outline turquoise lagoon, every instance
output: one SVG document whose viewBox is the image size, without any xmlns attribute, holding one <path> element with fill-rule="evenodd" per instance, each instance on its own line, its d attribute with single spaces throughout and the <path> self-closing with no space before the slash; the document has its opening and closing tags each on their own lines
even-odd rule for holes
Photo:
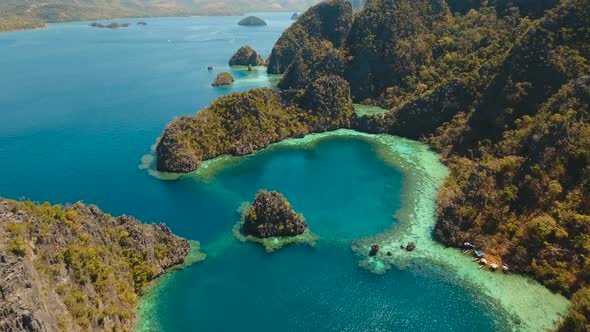
<svg viewBox="0 0 590 332">
<path fill-rule="evenodd" d="M 130 214 L 149 222 L 166 222 L 178 235 L 201 242 L 208 260 L 163 277 L 150 290 L 140 305 L 138 331 L 277 331 L 364 331 L 368 330 L 471 331 L 533 330 L 547 326 L 568 303 L 526 279 L 478 271 L 468 258 L 431 242 L 434 191 L 446 172 L 434 154 L 418 143 L 385 136 L 373 136 L 344 131 L 281 143 L 252 156 L 211 162 L 208 168 L 167 182 L 151 175 L 137 166 L 169 121 L 176 116 L 193 113 L 221 95 L 261 86 L 273 86 L 276 79 L 259 70 L 249 73 L 240 68 L 232 70 L 238 82 L 227 88 L 211 88 L 210 83 L 219 71 L 230 70 L 225 63 L 238 47 L 248 43 L 266 57 L 280 34 L 291 22 L 289 14 L 259 14 L 269 26 L 249 28 L 236 26 L 239 17 L 147 18 L 148 26 L 114 30 L 89 28 L 85 22 L 50 25 L 47 29 L 0 34 L 0 196 L 64 203 L 80 200 L 98 205 L 110 214 Z M 320 239 L 315 247 L 289 246 L 269 255 L 257 244 L 237 242 L 230 234 L 239 217 L 237 210 L 244 201 L 251 201 L 259 188 L 280 190 L 307 219 L 311 229 Z M 391 259 L 367 260 L 365 256 L 369 244 L 378 243 L 394 253 Z M 417 239 L 418 250 L 410 255 L 397 249 L 401 240 Z M 511 288 L 522 290 L 509 297 Z M 540 298 L 544 305 L 532 308 Z"/>
</svg>

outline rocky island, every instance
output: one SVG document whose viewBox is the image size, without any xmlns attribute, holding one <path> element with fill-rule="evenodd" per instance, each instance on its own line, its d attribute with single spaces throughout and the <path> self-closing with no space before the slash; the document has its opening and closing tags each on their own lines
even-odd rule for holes
<svg viewBox="0 0 590 332">
<path fill-rule="evenodd" d="M 198 243 L 191 247 L 189 241 L 176 237 L 165 224 L 144 224 L 130 216 L 113 217 L 103 212 L 96 206 L 79 203 L 65 206 L 12 201 L 0 198 L 0 331 L 25 331 L 132 330 L 135 323 L 135 308 L 138 298 L 149 283 L 172 267 L 184 263 L 190 252 L 198 253 Z"/>
<path fill-rule="evenodd" d="M 243 230 L 244 234 L 254 236 L 258 238 L 281 237 L 290 237 L 302 234 L 308 228 L 305 220 L 301 214 L 296 214 L 291 205 L 282 194 L 275 191 L 271 191 L 261 190 L 257 195 L 252 205 L 245 214 Z"/>
<path fill-rule="evenodd" d="M 525 1 L 470 2 L 431 0 L 368 1 L 363 11 L 354 14 L 349 2 L 329 0 L 312 7 L 288 28 L 275 45 L 269 58 L 268 73 L 283 75 L 279 91 L 256 90 L 221 98 L 196 116 L 177 119 L 167 127 L 157 146 L 158 169 L 185 172 L 196 169 L 202 161 L 224 154 L 245 155 L 282 139 L 339 128 L 350 128 L 365 132 L 391 134 L 421 140 L 439 152 L 451 172 L 439 194 L 436 230 L 437 239 L 447 245 L 460 247 L 464 242 L 474 243 L 510 266 L 512 270 L 530 275 L 551 289 L 572 298 L 574 307 L 561 326 L 564 331 L 588 328 L 590 312 L 583 307 L 590 300 L 587 274 L 589 250 L 587 221 L 589 217 L 590 183 L 589 87 L 590 63 L 589 40 L 590 0 L 550 1 L 533 4 Z M 385 114 L 354 115 L 346 106 L 353 102 L 389 109 Z"/>
<path fill-rule="evenodd" d="M 232 84 L 235 81 L 233 76 L 228 72 L 222 72 L 217 75 L 215 79 L 211 84 L 213 86 L 223 86 Z"/>
<path fill-rule="evenodd" d="M 262 58 L 252 47 L 248 46 L 243 46 L 238 49 L 234 55 L 230 58 L 229 63 L 230 66 L 261 66 L 265 64 L 265 62 Z"/>
<path fill-rule="evenodd" d="M 265 21 L 255 16 L 249 16 L 243 19 L 238 22 L 238 25 L 245 26 L 266 26 L 267 24 Z"/>
<path fill-rule="evenodd" d="M 237 238 L 243 241 L 250 241 L 260 243 L 264 245 L 267 251 L 271 252 L 291 243 L 303 243 L 314 245 L 316 238 L 309 230 L 303 215 L 296 213 L 291 205 L 283 195 L 275 191 L 260 190 L 252 203 L 243 213 L 242 220 L 236 227 L 234 234 Z"/>
</svg>

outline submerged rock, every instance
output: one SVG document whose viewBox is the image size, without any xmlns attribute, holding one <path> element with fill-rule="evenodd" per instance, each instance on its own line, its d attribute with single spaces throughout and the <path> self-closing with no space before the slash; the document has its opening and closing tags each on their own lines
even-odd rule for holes
<svg viewBox="0 0 590 332">
<path fill-rule="evenodd" d="M 290 204 L 283 195 L 275 191 L 260 190 L 251 206 L 247 211 L 244 217 L 243 231 L 246 235 L 250 235 L 258 238 L 281 237 L 291 237 L 299 235 L 305 232 L 308 227 L 302 215 L 295 212 Z"/>
<path fill-rule="evenodd" d="M 228 72 L 221 72 L 223 73 L 219 73 L 211 85 L 214 86 L 223 86 L 233 84 L 234 80 L 233 76 Z"/>
<path fill-rule="evenodd" d="M 138 22 L 137 21 L 137 25 L 145 26 L 148 24 L 146 22 L 142 21 Z"/>
<path fill-rule="evenodd" d="M 413 242 L 409 242 L 406 247 L 405 249 L 408 251 L 413 251 L 416 247 L 415 243 Z"/>
<path fill-rule="evenodd" d="M 252 47 L 248 46 L 241 46 L 236 52 L 229 61 L 229 66 L 259 66 L 264 64 L 264 60 L 261 57 Z"/>
<path fill-rule="evenodd" d="M 371 246 L 371 249 L 369 253 L 369 256 L 376 256 L 380 249 L 379 245 L 375 244 Z"/>
<path fill-rule="evenodd" d="M 206 68 L 210 71 L 214 69 L 213 66 L 210 65 Z"/>
<path fill-rule="evenodd" d="M 264 26 L 268 24 L 263 20 L 255 16 L 249 16 L 245 18 L 238 22 L 238 25 L 245 26 Z"/>
<path fill-rule="evenodd" d="M 298 19 L 300 15 L 297 13 L 293 13 L 293 15 L 291 17 L 292 20 L 296 20 Z"/>
</svg>

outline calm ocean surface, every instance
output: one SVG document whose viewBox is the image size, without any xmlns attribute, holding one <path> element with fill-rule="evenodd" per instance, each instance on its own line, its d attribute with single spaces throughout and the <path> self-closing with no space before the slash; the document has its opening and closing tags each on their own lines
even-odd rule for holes
<svg viewBox="0 0 590 332">
<path fill-rule="evenodd" d="M 355 139 L 336 139 L 323 142 L 312 149 L 292 148 L 265 152 L 226 169 L 206 183 L 192 178 L 170 181 L 158 180 L 137 167 L 170 120 L 177 116 L 196 112 L 220 95 L 271 84 L 263 72 L 234 71 L 238 83 L 229 88 L 214 88 L 209 85 L 219 71 L 228 70 L 227 61 L 239 46 L 249 44 L 266 57 L 283 30 L 291 24 L 290 13 L 258 15 L 269 22 L 268 27 L 237 27 L 238 17 L 146 18 L 147 26 L 114 30 L 90 28 L 86 22 L 50 25 L 47 29 L 0 34 L 0 196 L 63 203 L 79 201 L 95 204 L 113 215 L 131 214 L 147 222 L 166 222 L 178 235 L 201 242 L 209 257 L 205 262 L 175 273 L 162 285 L 153 320 L 164 331 L 326 331 L 502 331 L 505 320 L 473 292 L 454 283 L 452 277 L 431 268 L 392 270 L 384 275 L 373 275 L 358 267 L 358 260 L 350 249 L 351 240 L 378 233 L 397 222 L 392 217 L 401 204 L 402 175 L 377 158 L 370 143 Z M 251 200 L 260 188 L 280 190 L 307 219 L 312 231 L 321 237 L 316 248 L 293 246 L 269 255 L 254 244 L 232 241 L 231 230 L 239 217 L 236 211 L 242 202 Z M 213 72 L 206 71 L 209 64 L 216 68 Z M 137 19 L 118 20 L 135 23 Z"/>
</svg>

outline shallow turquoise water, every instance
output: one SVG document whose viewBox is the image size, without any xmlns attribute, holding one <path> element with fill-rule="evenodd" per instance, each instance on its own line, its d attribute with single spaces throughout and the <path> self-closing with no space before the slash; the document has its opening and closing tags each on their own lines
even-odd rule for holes
<svg viewBox="0 0 590 332">
<path fill-rule="evenodd" d="M 208 183 L 189 177 L 174 181 L 160 181 L 137 168 L 140 160 L 173 116 L 192 113 L 221 95 L 258 86 L 271 86 L 264 76 L 247 76 L 237 71 L 238 82 L 231 88 L 214 89 L 209 84 L 239 45 L 249 44 L 266 56 L 283 29 L 291 23 L 289 14 L 260 14 L 271 24 L 260 28 L 246 28 L 235 25 L 239 17 L 145 19 L 149 26 L 115 30 L 88 28 L 86 23 L 55 24 L 44 30 L 0 34 L 0 196 L 64 203 L 80 200 L 98 205 L 110 214 L 130 214 L 147 221 L 164 221 L 179 235 L 201 241 L 209 259 L 167 278 L 154 304 L 155 322 L 165 331 L 201 330 L 205 331 L 328 330 L 456 330 L 499 331 L 506 325 L 502 314 L 474 292 L 454 283 L 452 277 L 433 268 L 394 269 L 380 277 L 358 267 L 358 259 L 350 250 L 351 239 L 377 234 L 396 223 L 392 216 L 400 206 L 403 176 L 376 157 L 371 144 L 357 139 L 339 139 L 322 142 L 313 149 L 279 149 L 257 155 L 223 171 Z M 231 229 L 238 218 L 236 211 L 242 202 L 252 199 L 259 188 L 280 190 L 307 219 L 312 230 L 322 238 L 316 248 L 293 246 L 270 255 L 254 244 L 237 242 L 231 238 Z M 206 65 L 217 68 L 209 73 Z"/>
</svg>

